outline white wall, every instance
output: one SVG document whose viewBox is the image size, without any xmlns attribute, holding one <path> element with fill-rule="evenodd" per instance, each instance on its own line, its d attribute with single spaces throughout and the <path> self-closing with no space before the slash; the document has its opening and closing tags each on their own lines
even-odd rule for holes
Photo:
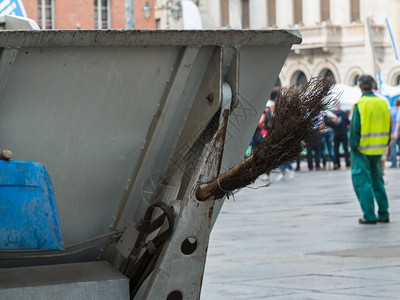
<svg viewBox="0 0 400 300">
<path fill-rule="evenodd" d="M 400 4 L 400 0 L 392 0 L 391 2 L 389 19 L 390 23 L 393 33 L 396 44 L 397 50 L 400 51 Z"/>
</svg>

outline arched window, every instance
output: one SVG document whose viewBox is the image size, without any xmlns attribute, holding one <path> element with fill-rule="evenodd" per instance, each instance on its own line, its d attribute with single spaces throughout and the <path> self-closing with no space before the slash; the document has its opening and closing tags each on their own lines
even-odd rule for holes
<svg viewBox="0 0 400 300">
<path fill-rule="evenodd" d="M 333 73 L 330 69 L 324 69 L 320 72 L 319 76 L 324 78 L 327 77 L 331 77 L 329 78 L 333 79 L 334 83 L 336 83 L 336 79 Z"/>
<path fill-rule="evenodd" d="M 397 75 L 395 81 L 395 85 L 399 86 L 400 84 L 400 75 Z"/>
<path fill-rule="evenodd" d="M 55 28 L 54 17 L 54 0 L 39 0 L 38 3 L 38 25 L 39 25 L 41 29 L 53 29 Z"/>
<path fill-rule="evenodd" d="M 290 85 L 295 85 L 299 87 L 300 87 L 307 83 L 307 79 L 305 74 L 301 71 L 296 71 L 293 75 L 290 82 L 292 84 Z"/>
<path fill-rule="evenodd" d="M 100 29 L 106 29 L 110 28 L 110 5 L 109 0 L 94 0 L 94 18 L 95 28 Z"/>
<path fill-rule="evenodd" d="M 300 87 L 307 83 L 307 79 L 304 73 L 302 72 L 301 72 L 298 77 L 296 81 L 296 86 L 299 86 Z"/>
<path fill-rule="evenodd" d="M 360 74 L 359 76 L 358 74 L 354 76 L 353 81 L 353 85 L 356 86 L 358 85 L 358 81 Z"/>
</svg>

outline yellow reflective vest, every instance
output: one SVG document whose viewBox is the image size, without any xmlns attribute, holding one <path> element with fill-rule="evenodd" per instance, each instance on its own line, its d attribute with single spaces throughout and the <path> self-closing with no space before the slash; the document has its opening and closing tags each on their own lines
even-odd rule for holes
<svg viewBox="0 0 400 300">
<path fill-rule="evenodd" d="M 390 129 L 390 114 L 387 101 L 377 96 L 363 96 L 356 103 L 359 111 L 361 130 L 360 142 L 358 146 L 358 150 L 365 155 L 381 155 L 387 146 L 389 141 Z"/>
</svg>

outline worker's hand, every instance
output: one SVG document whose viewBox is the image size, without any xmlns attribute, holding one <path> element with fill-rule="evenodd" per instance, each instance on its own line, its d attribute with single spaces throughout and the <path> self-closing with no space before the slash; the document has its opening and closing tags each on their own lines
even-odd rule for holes
<svg viewBox="0 0 400 300">
<path fill-rule="evenodd" d="M 396 141 L 398 138 L 398 132 L 395 132 L 392 136 L 392 140 Z"/>
</svg>

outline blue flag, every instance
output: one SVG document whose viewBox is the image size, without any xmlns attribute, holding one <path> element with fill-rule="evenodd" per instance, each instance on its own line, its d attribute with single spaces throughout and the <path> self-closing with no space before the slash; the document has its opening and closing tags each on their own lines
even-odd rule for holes
<svg viewBox="0 0 400 300">
<path fill-rule="evenodd" d="M 23 4 L 21 0 L 0 0 L 0 16 L 9 15 L 23 17 L 27 17 Z"/>
</svg>

